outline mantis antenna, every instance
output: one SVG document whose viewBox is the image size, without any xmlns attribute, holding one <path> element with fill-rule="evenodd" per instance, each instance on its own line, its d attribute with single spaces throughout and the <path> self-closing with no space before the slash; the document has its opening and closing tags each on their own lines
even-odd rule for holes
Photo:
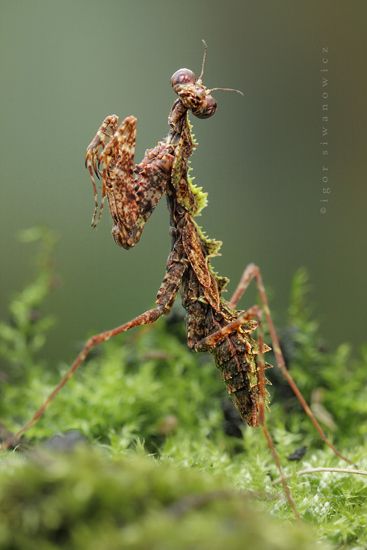
<svg viewBox="0 0 367 550">
<path fill-rule="evenodd" d="M 204 74 L 207 55 L 208 46 L 205 40 L 203 39 L 202 38 L 202 42 L 204 46 L 204 50 L 200 75 L 197 81 L 201 84 Z M 241 95 L 242 96 L 244 96 L 244 93 L 240 90 L 231 88 L 223 87 L 216 87 L 211 89 L 207 90 L 208 94 L 211 94 L 211 92 L 216 91 L 230 91 L 235 92 Z"/>
</svg>

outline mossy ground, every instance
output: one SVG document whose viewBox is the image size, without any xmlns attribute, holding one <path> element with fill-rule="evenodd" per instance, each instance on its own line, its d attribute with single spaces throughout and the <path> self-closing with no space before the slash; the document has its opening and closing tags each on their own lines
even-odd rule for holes
<svg viewBox="0 0 367 550">
<path fill-rule="evenodd" d="M 272 369 L 272 403 L 268 423 L 284 465 L 304 525 L 291 527 L 294 521 L 277 480 L 278 475 L 260 430 L 242 429 L 225 401 L 225 389 L 210 355 L 192 353 L 185 344 L 184 324 L 179 310 L 172 316 L 161 320 L 153 327 L 115 338 L 97 350 L 56 399 L 43 418 L 27 435 L 26 452 L 3 453 L 0 474 L 0 548 L 7 548 L 220 548 L 315 548 L 315 541 L 338 548 L 366 548 L 367 479 L 362 477 L 329 473 L 300 476 L 297 472 L 308 467 L 345 465 L 324 447 L 286 386 Z M 307 399 L 312 401 L 337 446 L 363 469 L 367 469 L 366 451 L 367 413 L 366 386 L 367 348 L 362 351 L 359 359 L 351 359 L 349 347 L 344 344 L 334 351 L 327 351 L 320 346 L 318 328 L 307 307 L 307 279 L 300 271 L 295 278 L 290 302 L 288 328 L 281 332 L 283 345 L 290 368 Z M 51 264 L 46 260 L 50 242 L 41 231 L 26 234 L 27 241 L 42 239 L 45 245 L 39 274 L 33 283 L 13 299 L 10 309 L 11 320 L 0 324 L 0 351 L 2 362 L 1 417 L 9 430 L 14 430 L 29 417 L 55 385 L 59 376 L 40 360 L 39 355 L 50 320 L 42 315 L 42 305 L 52 282 Z M 85 443 L 65 453 L 59 451 L 70 445 L 70 436 L 59 440 L 49 438 L 71 430 L 85 437 Z M 305 455 L 300 462 L 289 462 L 286 457 L 302 446 L 308 447 Z"/>
</svg>

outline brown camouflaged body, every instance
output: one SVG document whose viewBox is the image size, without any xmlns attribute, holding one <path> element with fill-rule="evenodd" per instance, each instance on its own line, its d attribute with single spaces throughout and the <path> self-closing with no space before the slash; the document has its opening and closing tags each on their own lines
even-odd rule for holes
<svg viewBox="0 0 367 550">
<path fill-rule="evenodd" d="M 190 70 L 182 69 L 173 74 L 172 84 L 179 97 L 174 103 L 169 116 L 169 133 L 165 141 L 159 143 L 153 149 L 147 150 L 141 163 L 135 165 L 136 119 L 132 116 L 127 117 L 119 124 L 116 114 L 106 117 L 87 150 L 87 164 L 96 196 L 94 173 L 102 179 L 102 198 L 99 212 L 103 207 L 103 200 L 106 195 L 114 224 L 112 234 L 117 244 L 127 249 L 133 247 L 139 240 L 146 222 L 163 194 L 167 195 L 172 238 L 172 249 L 167 261 L 165 276 L 157 295 L 157 310 L 144 317 L 144 322 L 151 322 L 157 316 L 169 311 L 179 290 L 181 290 L 182 302 L 187 312 L 188 346 L 197 351 L 209 351 L 213 354 L 224 379 L 227 389 L 245 422 L 252 426 L 258 425 L 261 421 L 259 410 L 264 404 L 264 381 L 260 382 L 256 357 L 258 350 L 257 342 L 250 336 L 257 326 L 252 319 L 243 319 L 244 312 L 232 308 L 220 295 L 227 280 L 216 275 L 210 265 L 210 257 L 217 255 L 221 243 L 207 238 L 193 219 L 205 204 L 199 202 L 201 189 L 194 186 L 189 177 L 189 160 L 195 146 L 188 117 L 188 109 L 201 118 L 207 118 L 215 113 L 216 103 L 203 83 Z"/>
<path fill-rule="evenodd" d="M 229 322 L 237 320 L 240 312 L 231 309 L 222 301 L 218 310 L 203 301 L 204 290 L 190 266 L 185 273 L 183 280 L 182 293 L 182 302 L 187 312 L 188 346 L 199 351 L 210 351 L 214 356 L 216 365 L 221 372 L 227 391 L 230 395 L 243 420 L 252 427 L 258 425 L 258 411 L 257 406 L 258 400 L 256 355 L 257 343 L 246 332 L 237 331 L 228 335 L 213 348 L 195 347 L 198 341 L 227 326 Z"/>
<path fill-rule="evenodd" d="M 186 267 L 182 275 L 181 294 L 182 304 L 187 312 L 187 328 L 188 346 L 196 351 L 210 351 L 214 356 L 216 364 L 221 373 L 227 389 L 243 420 L 251 426 L 258 426 L 258 384 L 256 358 L 258 347 L 257 342 L 249 335 L 254 329 L 254 324 L 244 324 L 238 329 L 217 342 L 214 347 L 201 345 L 200 341 L 238 319 L 243 312 L 233 309 L 221 296 L 222 280 L 214 274 L 210 266 L 206 242 L 200 234 L 199 230 L 190 213 L 185 207 L 182 200 L 178 200 L 174 180 L 179 181 L 181 194 L 186 194 L 187 204 L 191 204 L 189 197 L 191 192 L 187 176 L 187 162 L 193 148 L 189 127 L 182 129 L 181 140 L 185 141 L 183 148 L 188 156 L 181 166 L 180 174 L 175 176 L 167 187 L 167 195 L 173 238 L 172 249 L 178 261 Z"/>
</svg>

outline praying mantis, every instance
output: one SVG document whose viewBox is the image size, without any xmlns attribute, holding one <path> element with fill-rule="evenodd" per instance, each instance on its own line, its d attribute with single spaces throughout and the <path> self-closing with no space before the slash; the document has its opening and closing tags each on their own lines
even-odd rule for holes
<svg viewBox="0 0 367 550">
<path fill-rule="evenodd" d="M 194 219 L 206 205 L 206 194 L 194 184 L 189 174 L 189 160 L 196 146 L 188 113 L 200 119 L 212 118 L 217 108 L 217 103 L 211 93 L 218 90 L 239 91 L 228 88 L 207 88 L 203 82 L 207 48 L 206 43 L 199 78 L 187 68 L 177 70 L 171 78 L 172 87 L 177 96 L 168 116 L 169 130 L 167 137 L 145 153 L 143 160 L 137 165 L 134 160 L 137 122 L 136 117 L 128 116 L 121 123 L 117 115 L 110 115 L 105 118 L 87 149 L 85 162 L 93 187 L 95 206 L 92 218 L 92 227 L 96 226 L 102 214 L 106 197 L 113 222 L 112 235 L 116 243 L 125 249 L 130 249 L 138 243 L 148 220 L 161 198 L 166 197 L 170 222 L 171 250 L 166 263 L 166 272 L 157 294 L 155 306 L 120 326 L 95 335 L 89 338 L 66 374 L 29 421 L 12 438 L 13 444 L 40 419 L 51 402 L 85 360 L 92 349 L 113 337 L 138 326 L 150 325 L 163 315 L 168 315 L 179 292 L 187 317 L 187 344 L 194 352 L 206 351 L 212 353 L 227 389 L 244 422 L 252 427 L 261 427 L 278 469 L 288 503 L 298 518 L 298 513 L 289 487 L 284 475 L 276 449 L 266 424 L 266 410 L 270 407 L 265 372 L 270 366 L 264 359 L 264 354 L 271 349 L 263 340 L 262 321 L 264 316 L 268 326 L 276 363 L 322 439 L 338 457 L 350 463 L 328 439 L 287 369 L 270 311 L 260 268 L 252 263 L 246 267 L 230 300 L 225 300 L 222 294 L 229 280 L 216 274 L 211 265 L 211 258 L 217 256 L 222 243 L 206 236 Z M 256 282 L 261 304 L 245 310 L 238 309 L 239 302 L 252 280 Z M 99 201 L 96 177 L 101 180 L 101 197 Z"/>
</svg>

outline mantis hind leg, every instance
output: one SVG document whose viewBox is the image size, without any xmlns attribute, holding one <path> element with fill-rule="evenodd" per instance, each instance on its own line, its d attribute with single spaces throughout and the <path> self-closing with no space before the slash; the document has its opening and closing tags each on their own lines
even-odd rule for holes
<svg viewBox="0 0 367 550">
<path fill-rule="evenodd" d="M 353 464 L 353 462 L 339 452 L 327 437 L 291 375 L 286 366 L 284 357 L 282 353 L 278 336 L 271 315 L 267 296 L 259 267 L 254 264 L 249 264 L 244 271 L 238 285 L 229 302 L 232 307 L 236 307 L 239 301 L 245 292 L 252 280 L 255 279 L 258 292 L 269 330 L 272 342 L 277 367 L 279 368 L 298 400 L 303 409 L 312 422 L 320 437 L 324 442 L 333 452 L 336 456 L 349 464 Z"/>
<path fill-rule="evenodd" d="M 175 248 L 171 253 L 168 259 L 166 273 L 158 292 L 156 302 L 156 307 L 146 311 L 133 319 L 113 329 L 102 332 L 89 338 L 76 358 L 68 370 L 62 377 L 57 385 L 36 411 L 31 418 L 15 435 L 11 436 L 0 445 L 0 449 L 5 450 L 11 446 L 15 446 L 22 436 L 26 432 L 38 422 L 57 395 L 72 377 L 77 370 L 84 364 L 88 356 L 93 349 L 107 341 L 111 338 L 139 326 L 149 325 L 153 323 L 160 317 L 170 311 L 180 286 L 183 274 L 186 269 L 186 265 L 180 261 Z"/>
<path fill-rule="evenodd" d="M 272 438 L 266 424 L 265 412 L 266 404 L 266 382 L 265 371 L 267 366 L 264 360 L 264 353 L 271 349 L 264 343 L 263 332 L 261 322 L 262 310 L 257 306 L 250 307 L 250 309 L 239 314 L 237 318 L 196 343 L 195 347 L 196 351 L 201 351 L 212 350 L 232 334 L 239 330 L 251 333 L 258 328 L 258 333 L 257 340 L 258 344 L 257 367 L 257 396 L 253 403 L 253 415 L 251 424 L 253 427 L 260 426 L 265 438 L 279 473 L 285 496 L 289 505 L 297 519 L 300 517 L 297 509 L 289 486 L 286 480 L 279 456 Z M 241 416 L 243 420 L 249 422 L 240 412 Z"/>
</svg>

